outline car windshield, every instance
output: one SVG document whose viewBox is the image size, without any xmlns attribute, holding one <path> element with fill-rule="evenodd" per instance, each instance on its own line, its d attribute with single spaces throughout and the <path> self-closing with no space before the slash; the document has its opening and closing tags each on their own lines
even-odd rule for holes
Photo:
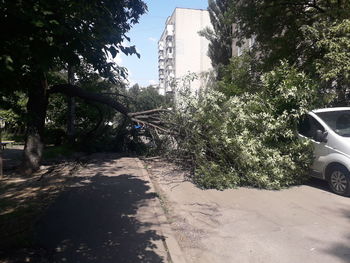
<svg viewBox="0 0 350 263">
<path fill-rule="evenodd" d="M 343 110 L 341 111 L 320 112 L 316 113 L 331 129 L 341 136 L 346 137 L 350 137 L 350 110 Z"/>
</svg>

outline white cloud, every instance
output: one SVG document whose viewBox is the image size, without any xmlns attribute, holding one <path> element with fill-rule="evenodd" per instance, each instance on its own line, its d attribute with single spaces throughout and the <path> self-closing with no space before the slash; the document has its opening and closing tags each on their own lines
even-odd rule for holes
<svg viewBox="0 0 350 263">
<path fill-rule="evenodd" d="M 152 85 L 158 84 L 158 81 L 154 80 L 148 80 L 148 82 L 151 86 Z"/>
<path fill-rule="evenodd" d="M 148 40 L 152 42 L 157 42 L 157 39 L 153 37 L 149 37 Z"/>
</svg>

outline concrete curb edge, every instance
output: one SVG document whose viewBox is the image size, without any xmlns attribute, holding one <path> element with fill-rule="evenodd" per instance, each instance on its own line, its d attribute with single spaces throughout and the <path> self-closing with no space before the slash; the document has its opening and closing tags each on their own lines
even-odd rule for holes
<svg viewBox="0 0 350 263">
<path fill-rule="evenodd" d="M 166 217 L 159 199 L 156 199 L 157 205 L 153 205 L 153 208 L 160 224 L 160 228 L 162 233 L 165 237 L 165 241 L 166 248 L 170 257 L 170 263 L 186 263 L 183 253 L 176 239 L 169 223 Z M 150 182 L 150 191 L 157 193 L 152 181 L 148 172 L 145 168 L 142 161 L 140 159 L 136 158 L 139 167 L 143 177 Z"/>
</svg>

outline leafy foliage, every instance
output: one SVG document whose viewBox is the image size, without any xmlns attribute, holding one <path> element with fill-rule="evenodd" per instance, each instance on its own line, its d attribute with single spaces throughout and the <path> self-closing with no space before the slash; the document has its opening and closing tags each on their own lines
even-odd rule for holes
<svg viewBox="0 0 350 263">
<path fill-rule="evenodd" d="M 83 62 L 90 66 L 95 72 L 99 72 L 100 76 L 116 84 L 126 76 L 126 70 L 112 62 L 110 58 L 115 58 L 120 51 L 127 55 L 138 54 L 134 46 L 125 46 L 123 40 L 129 40 L 126 34 L 133 25 L 138 22 L 140 16 L 147 11 L 147 7 L 142 0 L 122 0 L 118 1 L 110 0 L 59 0 L 55 1 L 43 0 L 5 0 L 0 2 L 0 13 L 1 21 L 0 28 L 2 44 L 0 48 L 0 81 L 5 88 L 1 91 L 1 95 L 8 96 L 15 90 L 21 91 L 28 96 L 26 140 L 23 157 L 22 168 L 23 173 L 29 174 L 39 169 L 43 150 L 43 140 L 48 98 L 48 87 L 52 85 L 48 76 L 53 71 L 58 71 L 79 66 Z M 120 110 L 125 110 L 121 105 Z"/>
<path fill-rule="evenodd" d="M 134 84 L 126 93 L 131 99 L 129 107 L 132 112 L 143 111 L 154 109 L 158 108 L 162 106 L 165 106 L 165 97 L 159 94 L 157 89 L 152 86 L 145 87 L 141 87 L 140 88 L 138 84 Z"/>
<path fill-rule="evenodd" d="M 256 35 L 257 46 L 259 55 L 267 71 L 271 69 L 278 64 L 280 59 L 286 59 L 291 63 L 299 62 L 304 63 L 311 63 L 313 56 L 321 56 L 323 54 L 315 52 L 306 54 L 305 49 L 308 43 L 304 38 L 303 29 L 304 26 L 310 26 L 322 21 L 334 21 L 334 19 L 343 19 L 349 16 L 349 10 L 350 6 L 348 1 L 337 1 L 333 0 L 329 1 L 324 0 L 312 1 L 306 1 L 302 0 L 290 1 L 279 0 L 267 1 L 250 0 L 246 1 L 232 1 L 231 8 L 231 14 L 232 22 L 238 25 L 234 35 L 241 41 Z M 298 61 L 300 57 L 309 58 L 308 60 Z"/>
<path fill-rule="evenodd" d="M 350 70 L 350 19 L 344 19 L 344 20 L 328 22 L 323 21 L 312 26 L 306 26 L 303 28 L 306 39 L 310 42 L 313 49 L 323 54 L 323 57 L 315 59 L 314 63 L 316 71 L 319 77 L 321 82 L 326 83 L 329 90 L 335 90 L 334 95 L 328 102 L 338 105 L 349 105 Z"/>
<path fill-rule="evenodd" d="M 210 57 L 213 67 L 216 68 L 222 65 L 227 65 L 231 57 L 232 51 L 232 27 L 230 23 L 228 23 L 227 12 L 229 10 L 230 4 L 229 6 L 230 1 L 226 0 L 208 0 L 208 9 L 211 22 L 213 28 L 208 27 L 201 31 L 200 34 L 210 41 L 209 45 L 208 56 Z"/>
<path fill-rule="evenodd" d="M 307 178 L 308 168 L 312 161 L 312 149 L 309 142 L 300 140 L 297 135 L 296 128 L 299 117 L 307 111 L 312 104 L 315 93 L 315 86 L 306 76 L 284 62 L 281 66 L 271 72 L 264 75 L 261 91 L 254 94 L 244 93 L 239 96 L 227 97 L 219 91 L 211 90 L 199 101 L 195 99 L 185 99 L 187 107 L 176 116 L 176 123 L 181 124 L 177 140 L 175 152 L 179 155 L 186 156 L 193 160 L 195 168 L 195 181 L 202 187 L 220 189 L 242 185 L 248 185 L 261 188 L 276 189 L 298 183 Z"/>
<path fill-rule="evenodd" d="M 25 106 L 27 102 L 27 98 L 23 92 L 16 91 L 9 96 L 4 96 L 0 99 L 1 107 L 0 114 L 0 118 L 2 118 L 5 123 L 5 129 L 6 133 L 19 135 L 23 132 L 25 125 L 25 114 L 26 110 Z"/>
<path fill-rule="evenodd" d="M 261 88 L 260 73 L 256 67 L 257 61 L 258 59 L 248 52 L 244 52 L 241 56 L 232 57 L 229 64 L 225 66 L 222 70 L 222 76 L 220 80 L 216 83 L 215 87 L 217 91 L 223 92 L 226 96 L 240 95 L 245 92 L 253 93 L 257 91 Z"/>
<path fill-rule="evenodd" d="M 119 52 L 130 54 L 136 53 L 135 47 L 126 47 L 121 44 L 132 25 L 138 22 L 139 17 L 146 11 L 146 6 L 141 0 L 130 1 L 126 0 L 118 1 L 111 0 L 105 1 L 97 0 L 87 1 L 83 0 L 73 1 L 60 0 L 56 1 L 38 0 L 23 1 L 17 0 L 3 0 L 0 5 L 0 14 L 3 19 L 1 25 L 2 44 L 0 50 L 0 58 L 1 68 L 6 72 L 1 72 L 1 77 L 6 73 L 16 73 L 29 74 L 36 70 L 47 71 L 57 66 L 58 62 L 73 65 L 80 64 L 81 57 L 96 70 L 99 70 L 104 77 L 110 77 L 113 70 L 120 74 L 126 74 L 121 67 L 115 67 L 113 63 L 108 62 L 108 53 L 114 58 Z"/>
<path fill-rule="evenodd" d="M 230 12 L 231 22 L 237 24 L 234 36 L 238 39 L 238 43 L 243 43 L 245 39 L 255 36 L 256 42 L 252 51 L 259 59 L 255 61 L 258 72 L 269 72 L 282 60 L 286 60 L 297 67 L 311 78 L 318 82 L 319 90 L 319 96 L 324 96 L 326 105 L 331 101 L 329 94 L 334 94 L 336 99 L 332 101 L 332 105 L 347 105 L 349 101 L 346 94 L 349 87 L 348 82 L 343 80 L 346 75 L 349 47 L 347 43 L 349 38 L 348 23 L 350 16 L 350 1 L 344 1 L 329 0 L 305 1 L 301 0 L 291 1 L 278 0 L 268 1 L 249 0 L 243 1 L 231 1 L 231 8 Z"/>
</svg>

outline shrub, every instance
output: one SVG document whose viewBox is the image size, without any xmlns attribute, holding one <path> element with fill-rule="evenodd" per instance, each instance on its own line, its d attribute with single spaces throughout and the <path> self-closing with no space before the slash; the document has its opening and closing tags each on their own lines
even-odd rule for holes
<svg viewBox="0 0 350 263">
<path fill-rule="evenodd" d="M 277 189 L 302 182 L 307 177 L 308 169 L 312 162 L 312 148 L 309 141 L 299 140 L 296 128 L 298 120 L 313 104 L 314 93 L 315 88 L 312 82 L 302 73 L 284 63 L 279 67 L 262 77 L 262 90 L 251 94 L 246 92 L 238 96 L 227 97 L 219 91 L 210 90 L 199 100 L 187 95 L 183 99 L 183 105 L 174 118 L 178 125 L 177 146 L 174 152 L 179 155 L 186 156 L 193 160 L 194 170 L 194 179 L 201 187 L 222 189 L 244 185 L 270 189 Z"/>
</svg>

